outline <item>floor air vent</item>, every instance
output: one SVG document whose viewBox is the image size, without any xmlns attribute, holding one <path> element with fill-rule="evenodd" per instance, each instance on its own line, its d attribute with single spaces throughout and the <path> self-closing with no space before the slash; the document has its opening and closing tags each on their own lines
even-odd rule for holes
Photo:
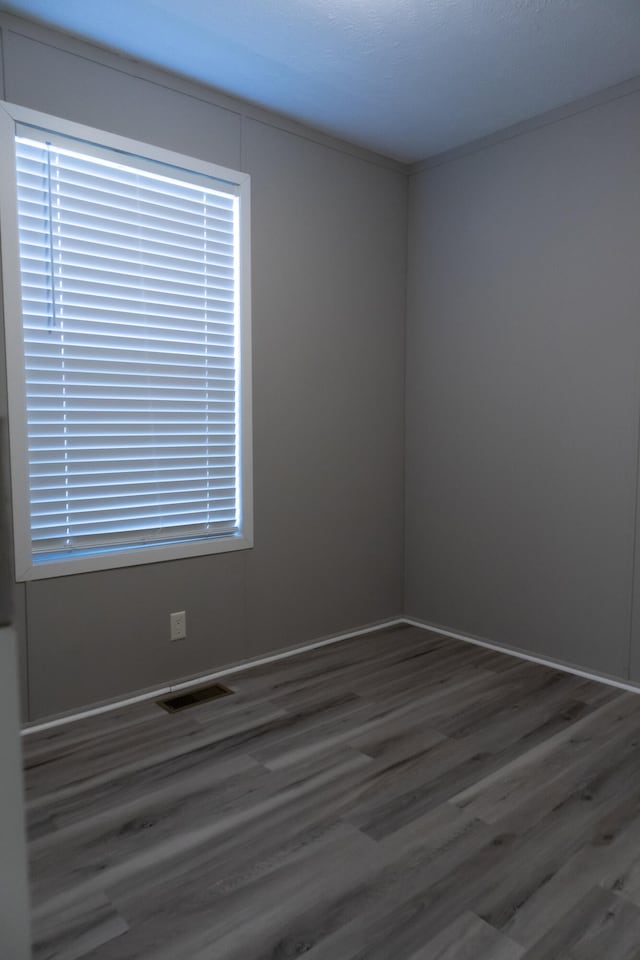
<svg viewBox="0 0 640 960">
<path fill-rule="evenodd" d="M 193 706 L 232 694 L 234 691 L 220 683 L 214 683 L 209 685 L 197 688 L 173 695 L 158 701 L 158 705 L 169 712 L 173 713 L 187 708 Z"/>
</svg>

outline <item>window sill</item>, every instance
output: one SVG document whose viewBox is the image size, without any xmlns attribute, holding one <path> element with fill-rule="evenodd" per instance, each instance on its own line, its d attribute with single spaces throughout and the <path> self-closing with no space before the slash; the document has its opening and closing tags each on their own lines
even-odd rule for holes
<svg viewBox="0 0 640 960">
<path fill-rule="evenodd" d="M 165 543 L 151 546 L 136 546 L 125 548 L 117 548 L 112 551 L 81 555 L 34 563 L 23 570 L 18 570 L 16 576 L 17 582 L 51 579 L 64 576 L 81 574 L 202 556 L 207 556 L 253 548 L 253 539 L 246 535 L 238 534 L 231 536 Z"/>
</svg>

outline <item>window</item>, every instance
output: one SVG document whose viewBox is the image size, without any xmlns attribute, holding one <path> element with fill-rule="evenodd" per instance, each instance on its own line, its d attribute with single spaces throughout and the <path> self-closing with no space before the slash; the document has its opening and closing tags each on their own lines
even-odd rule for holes
<svg viewBox="0 0 640 960">
<path fill-rule="evenodd" d="M 16 571 L 20 580 L 245 548 L 252 544 L 249 331 L 249 181 L 246 175 L 3 103 L 0 113 L 2 144 L 0 199 Z"/>
</svg>

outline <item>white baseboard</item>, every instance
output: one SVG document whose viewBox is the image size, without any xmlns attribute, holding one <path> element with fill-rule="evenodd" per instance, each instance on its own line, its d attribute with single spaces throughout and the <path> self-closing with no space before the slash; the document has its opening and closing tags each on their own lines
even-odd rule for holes
<svg viewBox="0 0 640 960">
<path fill-rule="evenodd" d="M 401 625 L 407 622 L 401 616 L 363 626 L 353 630 L 333 635 L 302 645 L 277 651 L 271 654 L 243 661 L 216 671 L 198 676 L 166 686 L 149 690 L 44 721 L 25 725 L 20 732 L 24 736 L 41 732 L 82 719 L 109 712 L 138 703 L 161 698 L 173 693 L 190 689 L 220 678 L 235 674 L 256 666 L 265 665 L 322 647 L 369 633 Z"/>
<path fill-rule="evenodd" d="M 233 675 L 256 666 L 264 665 L 349 639 L 396 626 L 409 625 L 523 660 L 536 663 L 633 693 L 640 693 L 640 684 L 635 684 L 582 669 L 560 661 L 527 653 L 437 625 L 412 617 L 398 616 L 291 648 L 280 650 L 268 655 L 251 659 L 205 674 L 166 686 L 146 691 L 52 719 L 23 726 L 22 736 L 47 730 L 82 719 L 113 711 L 134 704 L 161 698 L 176 692 L 187 690 L 220 678 Z"/>
<path fill-rule="evenodd" d="M 406 624 L 471 644 L 482 647 L 513 657 L 545 666 L 633 693 L 640 694 L 640 684 L 635 684 L 605 675 L 582 669 L 567 663 L 549 658 L 531 654 L 495 643 L 411 617 L 403 617 L 402 621 Z"/>
</svg>

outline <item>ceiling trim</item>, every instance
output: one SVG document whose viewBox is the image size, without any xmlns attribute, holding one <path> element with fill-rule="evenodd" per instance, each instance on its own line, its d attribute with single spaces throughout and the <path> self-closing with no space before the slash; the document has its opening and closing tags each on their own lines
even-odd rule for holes
<svg viewBox="0 0 640 960">
<path fill-rule="evenodd" d="M 0 29 L 10 31 L 17 35 L 82 58 L 95 62 L 124 74 L 153 83 L 237 114 L 243 118 L 266 124 L 287 133 L 351 156 L 355 158 L 405 175 L 409 174 L 409 166 L 399 161 L 351 143 L 248 101 L 244 100 L 165 68 L 158 67 L 146 61 L 133 57 L 115 49 L 55 28 L 36 19 L 22 17 L 0 10 Z"/>
<path fill-rule="evenodd" d="M 535 116 L 468 143 L 407 166 L 409 175 L 414 175 L 466 157 L 537 130 L 599 107 L 611 102 L 640 93 L 640 75 L 580 99 L 572 101 L 562 106 Z"/>
</svg>

